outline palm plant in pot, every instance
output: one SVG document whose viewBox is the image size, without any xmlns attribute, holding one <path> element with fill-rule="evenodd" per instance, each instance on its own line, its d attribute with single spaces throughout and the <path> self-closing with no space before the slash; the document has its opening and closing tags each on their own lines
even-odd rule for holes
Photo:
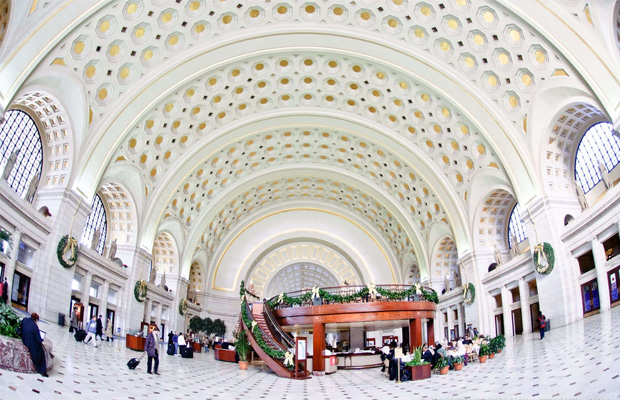
<svg viewBox="0 0 620 400">
<path fill-rule="evenodd" d="M 235 349 L 239 357 L 239 365 L 241 370 L 246 370 L 248 365 L 248 356 L 250 348 L 250 344 L 247 338 L 245 331 L 241 330 L 238 335 L 237 341 L 235 343 Z"/>
<path fill-rule="evenodd" d="M 497 353 L 499 348 L 497 341 L 495 339 L 497 338 L 494 338 L 489 341 L 489 347 L 490 351 L 489 358 L 492 359 L 495 357 L 495 353 Z"/>
<path fill-rule="evenodd" d="M 478 354 L 478 358 L 480 363 L 485 363 L 487 359 L 491 352 L 488 344 L 481 344 L 480 347 Z"/>
<path fill-rule="evenodd" d="M 454 357 L 453 361 L 454 363 L 454 369 L 457 371 L 462 370 L 464 362 L 464 359 L 461 355 Z"/>
<path fill-rule="evenodd" d="M 427 379 L 431 377 L 431 364 L 423 360 L 422 359 L 422 347 L 416 347 L 412 352 L 412 359 L 404 365 L 410 370 L 411 374 L 412 380 L 416 380 Z"/>
<path fill-rule="evenodd" d="M 501 353 L 503 349 L 504 349 L 506 345 L 505 343 L 506 341 L 504 336 L 503 335 L 499 335 L 494 338 L 495 342 L 496 340 L 497 348 L 497 353 Z"/>
<path fill-rule="evenodd" d="M 440 357 L 438 361 L 437 362 L 435 367 L 440 370 L 440 374 L 443 375 L 447 374 L 449 370 L 449 361 L 447 357 Z"/>
</svg>

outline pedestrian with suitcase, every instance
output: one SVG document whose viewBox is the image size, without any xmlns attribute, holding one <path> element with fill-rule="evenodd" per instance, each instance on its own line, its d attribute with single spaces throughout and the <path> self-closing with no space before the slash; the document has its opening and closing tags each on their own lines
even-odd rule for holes
<svg viewBox="0 0 620 400">
<path fill-rule="evenodd" d="M 97 329 L 97 322 L 96 315 L 93 315 L 91 320 L 88 325 L 87 330 L 88 331 L 87 336 L 84 340 L 84 344 L 88 344 L 92 339 L 94 347 L 96 348 L 98 347 L 97 342 L 96 336 L 95 336 Z"/>
<path fill-rule="evenodd" d="M 147 373 L 152 374 L 159 375 L 158 370 L 159 361 L 157 345 L 157 333 L 159 330 L 156 325 L 149 325 L 149 332 L 147 336 L 144 349 L 148 356 L 147 367 Z M 154 360 L 154 367 L 152 370 L 152 364 Z"/>
</svg>

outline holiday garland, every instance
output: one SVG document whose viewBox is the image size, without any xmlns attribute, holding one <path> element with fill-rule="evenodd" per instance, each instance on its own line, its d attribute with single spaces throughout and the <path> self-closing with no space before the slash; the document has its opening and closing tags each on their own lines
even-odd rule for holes
<svg viewBox="0 0 620 400">
<path fill-rule="evenodd" d="M 534 265 L 537 272 L 543 275 L 546 275 L 551 273 L 554 267 L 555 257 L 554 250 L 551 244 L 544 242 L 535 246 L 533 257 Z M 546 257 L 546 263 L 543 262 Z"/>
<path fill-rule="evenodd" d="M 146 299 L 147 293 L 147 282 L 143 280 L 138 280 L 135 285 L 134 288 L 134 295 L 136 299 L 138 302 L 142 302 Z"/>
<path fill-rule="evenodd" d="M 57 257 L 61 265 L 65 268 L 69 268 L 73 267 L 76 263 L 78 258 L 79 252 L 79 247 L 76 239 L 68 235 L 64 235 L 61 239 L 58 244 L 57 249 Z M 66 259 L 67 251 L 70 251 L 70 257 Z"/>
<path fill-rule="evenodd" d="M 468 305 L 474 304 L 473 303 L 475 299 L 475 286 L 471 283 L 467 283 L 463 285 L 463 301 Z"/>
<path fill-rule="evenodd" d="M 436 292 L 428 292 L 418 285 L 414 285 L 409 289 L 401 291 L 392 291 L 370 284 L 370 285 L 354 293 L 347 295 L 332 294 L 320 288 L 316 288 L 298 297 L 290 297 L 283 292 L 276 298 L 269 301 L 269 307 L 273 308 L 282 303 L 287 304 L 291 306 L 295 305 L 299 306 L 308 301 L 313 297 L 317 296 L 331 303 L 349 303 L 357 299 L 364 298 L 369 295 L 371 289 L 383 297 L 392 300 L 401 300 L 418 294 L 422 300 L 438 303 L 438 297 Z"/>
<path fill-rule="evenodd" d="M 187 299 L 182 299 L 179 303 L 179 307 L 178 309 L 181 316 L 183 316 L 186 311 L 188 306 L 188 302 Z"/>
<path fill-rule="evenodd" d="M 245 294 L 244 281 L 241 281 L 240 289 L 241 303 L 241 315 L 244 323 L 251 331 L 255 340 L 259 346 L 267 355 L 273 359 L 277 359 L 284 363 L 286 356 L 287 351 L 277 350 L 270 347 L 265 341 L 262 334 L 260 327 L 250 319 L 247 313 L 246 304 Z M 294 366 L 289 365 L 288 368 L 290 369 Z"/>
</svg>

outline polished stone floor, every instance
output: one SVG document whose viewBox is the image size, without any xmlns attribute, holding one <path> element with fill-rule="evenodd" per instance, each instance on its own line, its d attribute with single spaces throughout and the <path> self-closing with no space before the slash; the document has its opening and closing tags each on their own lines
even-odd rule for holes
<svg viewBox="0 0 620 400">
<path fill-rule="evenodd" d="M 53 341 L 56 355 L 55 364 L 49 378 L 0 370 L 0 400 L 35 399 L 288 399 L 371 399 L 462 398 L 620 398 L 620 306 L 610 312 L 593 316 L 568 326 L 552 329 L 541 342 L 536 333 L 509 339 L 505 351 L 485 364 L 471 364 L 459 372 L 452 371 L 446 376 L 434 375 L 429 380 L 397 384 L 386 379 L 377 369 L 357 371 L 339 371 L 333 375 L 302 381 L 295 381 L 279 378 L 259 362 L 249 366 L 249 371 L 239 371 L 237 364 L 215 361 L 212 353 L 196 354 L 194 359 L 183 359 L 166 355 L 163 346 L 161 350 L 160 376 L 146 375 L 146 358 L 134 372 L 127 369 L 126 362 L 139 354 L 124 348 L 124 342 L 105 343 L 97 348 L 75 342 L 72 335 L 54 324 L 41 324 Z"/>
</svg>

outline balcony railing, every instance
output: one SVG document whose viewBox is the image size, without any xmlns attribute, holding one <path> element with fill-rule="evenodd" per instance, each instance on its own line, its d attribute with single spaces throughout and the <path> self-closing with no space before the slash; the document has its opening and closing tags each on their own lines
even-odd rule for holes
<svg viewBox="0 0 620 400">
<path fill-rule="evenodd" d="M 269 307 L 272 309 L 280 309 L 292 307 L 304 307 L 317 305 L 332 304 L 361 303 L 405 301 L 428 301 L 438 303 L 438 297 L 436 292 L 432 288 L 419 285 L 392 284 L 380 285 L 356 285 L 333 287 L 305 289 L 287 293 L 283 293 L 268 300 Z"/>
</svg>

